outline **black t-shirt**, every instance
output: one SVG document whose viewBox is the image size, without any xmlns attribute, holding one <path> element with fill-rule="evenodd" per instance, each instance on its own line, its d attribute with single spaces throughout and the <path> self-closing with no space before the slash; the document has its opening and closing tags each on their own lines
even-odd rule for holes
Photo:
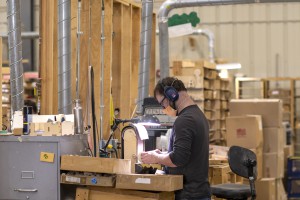
<svg viewBox="0 0 300 200">
<path fill-rule="evenodd" d="M 191 105 L 182 110 L 175 121 L 170 139 L 169 152 L 170 159 L 177 167 L 174 168 L 168 167 L 168 174 L 179 174 L 184 176 L 184 185 L 183 190 L 176 191 L 176 199 L 187 198 L 203 198 L 210 197 L 210 186 L 208 180 L 209 156 L 209 126 L 207 120 L 202 112 L 197 105 Z"/>
</svg>

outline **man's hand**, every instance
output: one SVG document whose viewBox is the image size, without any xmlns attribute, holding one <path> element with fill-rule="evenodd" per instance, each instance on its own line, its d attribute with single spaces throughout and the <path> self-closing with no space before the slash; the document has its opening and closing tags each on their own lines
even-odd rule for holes
<svg viewBox="0 0 300 200">
<path fill-rule="evenodd" d="M 161 153 L 158 149 L 158 151 L 156 150 L 152 150 L 154 151 L 142 152 L 141 155 L 141 161 L 146 164 L 157 164 L 158 162 L 158 155 Z"/>
</svg>

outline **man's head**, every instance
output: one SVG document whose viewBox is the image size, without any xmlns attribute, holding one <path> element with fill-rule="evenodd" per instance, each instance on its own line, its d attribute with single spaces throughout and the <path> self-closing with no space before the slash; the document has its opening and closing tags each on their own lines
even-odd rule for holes
<svg viewBox="0 0 300 200">
<path fill-rule="evenodd" d="M 178 97 L 178 96 L 176 98 L 176 94 L 178 95 L 178 92 L 183 91 L 187 91 L 182 81 L 172 77 L 166 77 L 158 82 L 154 90 L 154 96 L 160 104 L 161 106 L 165 108 L 169 106 L 169 105 L 175 109 L 175 102 L 177 101 Z"/>
</svg>

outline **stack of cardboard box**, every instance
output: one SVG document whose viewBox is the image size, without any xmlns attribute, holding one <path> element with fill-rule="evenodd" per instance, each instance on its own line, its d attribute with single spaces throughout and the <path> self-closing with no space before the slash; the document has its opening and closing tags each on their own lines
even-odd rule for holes
<svg viewBox="0 0 300 200">
<path fill-rule="evenodd" d="M 286 199 L 286 195 L 282 185 L 282 179 L 284 175 L 284 145 L 286 142 L 286 138 L 283 130 L 282 123 L 282 101 L 277 99 L 253 99 L 249 100 L 232 100 L 230 103 L 230 112 L 231 116 L 256 115 L 260 115 L 262 119 L 263 135 L 263 168 L 262 179 L 257 181 L 260 188 L 266 188 L 266 190 L 262 189 L 257 191 L 257 199 L 265 199 L 263 200 L 271 199 L 275 199 L 270 196 L 267 199 L 265 195 L 259 191 L 265 191 L 272 186 L 273 181 L 274 183 L 275 191 L 277 191 L 276 195 L 276 199 Z M 229 128 L 227 125 L 227 134 L 231 134 Z M 230 139 L 230 137 L 227 137 L 227 143 Z M 252 137 L 257 137 L 257 135 L 253 134 Z M 251 138 L 252 141 L 256 139 Z"/>
</svg>

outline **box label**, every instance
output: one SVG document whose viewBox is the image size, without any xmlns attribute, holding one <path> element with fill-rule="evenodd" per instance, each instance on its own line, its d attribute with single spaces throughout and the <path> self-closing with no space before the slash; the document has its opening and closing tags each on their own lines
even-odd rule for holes
<svg viewBox="0 0 300 200">
<path fill-rule="evenodd" d="M 237 130 L 236 128 L 236 132 L 237 138 L 242 138 L 246 137 L 246 129 L 242 128 L 238 128 Z"/>
<path fill-rule="evenodd" d="M 80 183 L 80 178 L 76 177 L 68 176 L 66 176 L 66 182 L 79 183 Z"/>
<path fill-rule="evenodd" d="M 135 181 L 135 183 L 140 184 L 151 184 L 151 179 L 149 178 L 137 178 Z"/>
</svg>

